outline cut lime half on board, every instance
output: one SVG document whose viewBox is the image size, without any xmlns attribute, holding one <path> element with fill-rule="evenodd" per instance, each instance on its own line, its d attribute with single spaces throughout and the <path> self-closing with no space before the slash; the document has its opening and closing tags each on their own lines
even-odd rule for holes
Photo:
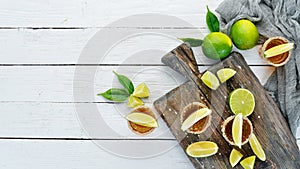
<svg viewBox="0 0 300 169">
<path fill-rule="evenodd" d="M 231 92 L 229 96 L 229 104 L 231 111 L 235 114 L 237 114 L 242 113 L 244 117 L 246 117 L 250 115 L 254 111 L 255 105 L 255 100 L 254 96 L 249 90 L 241 88 L 238 88 Z"/>
</svg>

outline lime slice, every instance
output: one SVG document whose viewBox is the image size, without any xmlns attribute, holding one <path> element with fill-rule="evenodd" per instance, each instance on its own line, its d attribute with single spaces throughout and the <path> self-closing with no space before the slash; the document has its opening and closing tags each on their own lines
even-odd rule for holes
<svg viewBox="0 0 300 169">
<path fill-rule="evenodd" d="M 249 90 L 240 88 L 238 89 L 236 89 L 230 93 L 229 98 L 229 104 L 231 111 L 235 114 L 242 113 L 244 117 L 249 116 L 254 111 L 255 105 L 255 100 L 253 95 Z"/>
<path fill-rule="evenodd" d="M 287 44 L 282 44 L 271 48 L 264 52 L 265 59 L 266 58 L 268 58 L 279 55 L 280 54 L 284 53 L 294 48 L 294 43 L 285 43 Z"/>
<path fill-rule="evenodd" d="M 188 129 L 192 126 L 197 122 L 207 116 L 211 114 L 212 111 L 210 109 L 206 108 L 202 108 L 189 115 L 188 118 L 182 123 L 181 130 L 183 130 L 184 131 Z"/>
<path fill-rule="evenodd" d="M 147 114 L 139 112 L 135 112 L 128 114 L 126 117 L 127 120 L 136 124 L 148 127 L 158 127 L 158 124 L 155 118 Z"/>
<path fill-rule="evenodd" d="M 230 156 L 229 160 L 232 167 L 236 166 L 236 164 L 240 161 L 243 156 L 238 150 L 234 149 L 233 149 L 230 154 Z"/>
<path fill-rule="evenodd" d="M 138 85 L 135 89 L 132 95 L 136 97 L 142 98 L 149 97 L 150 93 L 148 88 L 146 84 L 144 83 L 142 83 Z"/>
<path fill-rule="evenodd" d="M 219 86 L 219 84 L 220 86 L 219 81 L 215 75 L 209 71 L 206 71 L 201 77 L 201 79 L 205 85 L 212 89 L 212 90 L 216 90 Z"/>
<path fill-rule="evenodd" d="M 223 83 L 232 77 L 236 74 L 236 71 L 230 68 L 225 68 L 221 69 L 217 71 L 217 75 L 219 79 L 221 82 L 222 83 Z"/>
<path fill-rule="evenodd" d="M 202 141 L 191 144 L 187 147 L 186 152 L 189 156 L 198 158 L 201 157 L 207 157 L 216 154 L 218 151 L 218 147 L 216 143 L 208 141 Z"/>
<path fill-rule="evenodd" d="M 127 105 L 127 106 L 133 108 L 135 107 L 144 105 L 144 102 L 140 99 L 139 98 L 132 95 L 131 94 L 128 100 Z"/>
<path fill-rule="evenodd" d="M 255 160 L 256 157 L 255 156 L 252 156 L 248 157 L 241 161 L 240 163 L 244 169 L 253 169 L 254 168 Z"/>
<path fill-rule="evenodd" d="M 232 134 L 233 140 L 236 146 L 239 146 L 237 147 L 241 148 L 242 140 L 242 132 L 243 120 L 243 116 L 240 112 L 240 114 L 236 115 L 233 121 L 232 128 Z"/>
<path fill-rule="evenodd" d="M 265 161 L 266 159 L 266 157 L 264 151 L 261 146 L 261 145 L 257 139 L 257 138 L 253 133 L 252 136 L 251 136 L 249 141 L 250 143 L 250 145 L 254 153 L 260 160 Z"/>
</svg>

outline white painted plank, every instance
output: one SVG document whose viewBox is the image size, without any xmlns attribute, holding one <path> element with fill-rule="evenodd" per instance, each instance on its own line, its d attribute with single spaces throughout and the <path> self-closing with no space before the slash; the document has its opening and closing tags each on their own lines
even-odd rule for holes
<svg viewBox="0 0 300 169">
<path fill-rule="evenodd" d="M 79 0 L 50 1 L 44 2 L 37 0 L 27 0 L 23 1 L 9 0 L 5 0 L 1 2 L 0 13 L 0 26 L 3 27 L 103 27 L 112 22 L 124 17 L 136 14 L 153 13 L 157 13 L 165 15 L 172 15 L 185 20 L 197 26 L 201 26 L 205 25 L 205 21 L 206 5 L 209 5 L 213 11 L 221 1 L 215 0 L 212 1 L 208 0 L 204 0 L 200 2 L 196 0 L 183 1 L 179 0 L 167 0 L 163 1 L 155 0 L 150 1 L 142 0 L 127 0 L 121 1 L 113 0 L 109 1 Z M 149 25 L 152 26 L 179 26 L 171 23 L 158 22 L 157 25 Z M 146 26 L 148 22 L 135 23 L 141 26 Z M 125 24 L 124 26 L 131 26 Z"/>
<path fill-rule="evenodd" d="M 113 70 L 117 70 L 118 72 L 126 75 L 133 80 L 134 84 L 137 85 L 143 82 L 147 83 L 152 93 L 150 100 L 154 100 L 185 81 L 185 79 L 169 68 L 165 66 L 119 66 L 121 67 L 107 66 L 98 67 L 92 66 L 77 66 L 77 71 L 75 74 L 75 66 L 2 66 L 0 69 L 0 86 L 1 90 L 0 101 L 20 101 L 53 102 L 91 102 L 98 101 L 96 102 L 107 101 L 99 97 L 96 96 L 97 93 L 102 92 L 112 87 L 121 87 L 112 71 Z M 274 69 L 273 67 L 265 66 L 255 66 L 251 67 L 262 83 L 264 83 Z M 74 94 L 77 91 L 81 92 L 81 96 L 74 99 Z M 202 71 L 208 67 L 201 66 L 200 69 Z M 86 92 L 90 89 L 94 91 Z"/>
<path fill-rule="evenodd" d="M 40 29 L 36 30 L 26 29 L 0 29 L 0 64 L 74 64 L 79 63 L 78 60 L 82 51 L 92 37 L 94 41 L 88 46 L 94 46 L 97 48 L 93 50 L 89 49 L 90 53 L 100 54 L 93 59 L 86 59 L 80 62 L 80 64 L 120 64 L 124 63 L 129 64 L 162 64 L 160 60 L 162 56 L 182 43 L 182 42 L 176 38 L 185 37 L 204 38 L 208 32 L 207 29 L 139 29 L 131 28 L 103 29 L 90 28 L 88 29 L 55 29 L 51 30 L 47 29 Z M 259 57 L 257 48 L 253 48 L 252 50 L 240 51 L 244 56 L 248 64 L 253 65 L 268 65 L 265 61 Z M 202 52 L 201 47 L 196 47 L 194 51 L 199 64 L 212 64 L 214 61 L 205 57 Z M 115 38 L 122 41 L 117 43 L 109 49 L 107 49 L 99 44 L 107 41 L 104 37 L 105 33 L 109 35 L 111 39 Z M 118 39 L 119 34 L 127 34 L 133 35 L 124 39 Z M 94 36 L 100 29 L 104 33 L 97 33 L 98 36 Z M 106 55 L 101 55 L 102 51 L 106 51 Z"/>
<path fill-rule="evenodd" d="M 161 118 L 158 118 L 159 128 L 155 129 L 151 134 L 142 137 L 131 132 L 131 131 L 128 127 L 127 120 L 123 117 L 128 114 L 131 110 L 124 105 L 105 103 L 79 103 L 80 106 L 85 106 L 84 112 L 80 112 L 81 114 L 89 112 L 89 107 L 97 106 L 97 112 L 91 115 L 81 116 L 78 115 L 79 109 L 76 110 L 74 103 L 33 103 L 23 102 L 21 103 L 0 103 L 0 116 L 6 118 L 0 118 L 0 137 L 5 138 L 11 137 L 32 138 L 82 138 L 105 139 L 126 139 L 130 138 L 135 139 L 145 139 L 149 138 L 162 139 L 174 139 L 174 138 Z M 89 119 L 101 118 L 104 123 L 99 120 L 97 125 L 91 128 L 82 124 L 83 117 Z M 156 111 L 153 107 L 152 111 Z M 108 127 L 106 130 L 106 124 Z"/>
<path fill-rule="evenodd" d="M 132 158 L 137 154 L 142 156 L 150 151 L 153 152 L 151 148 L 156 147 L 159 151 L 159 147 L 153 144 L 160 145 L 164 147 L 176 145 L 176 141 L 148 141 L 144 140 L 138 141 L 114 141 L 110 140 L 106 141 L 101 141 L 102 146 L 108 146 L 120 149 L 120 151 L 112 150 L 119 154 L 128 153 L 130 158 L 120 157 L 100 148 L 91 141 L 78 141 L 52 140 L 48 141 L 42 140 L 0 140 L 0 144 L 1 150 L 0 154 L 1 162 L 0 167 L 13 169 L 20 168 L 31 168 L 54 169 L 52 168 L 61 169 L 100 169 L 98 168 L 113 169 L 120 168 L 125 169 L 136 168 L 151 169 L 155 168 L 160 169 L 189 169 L 193 167 L 181 149 L 178 145 L 166 152 L 155 156 L 151 158 L 136 159 Z M 140 148 L 138 149 L 133 145 L 136 145 Z"/>
</svg>

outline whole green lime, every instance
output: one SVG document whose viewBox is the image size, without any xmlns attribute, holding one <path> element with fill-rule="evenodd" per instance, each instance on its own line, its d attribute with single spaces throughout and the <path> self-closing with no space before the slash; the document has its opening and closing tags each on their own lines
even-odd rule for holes
<svg viewBox="0 0 300 169">
<path fill-rule="evenodd" d="M 245 50 L 252 48 L 257 44 L 259 36 L 259 33 L 256 27 L 251 21 L 244 19 L 243 19 L 234 23 L 232 27 L 231 26 L 230 36 L 234 44 L 238 49 Z"/>
<path fill-rule="evenodd" d="M 217 60 L 226 58 L 230 53 L 232 49 L 232 42 L 230 38 L 225 34 L 220 32 L 212 32 L 205 37 L 202 44 L 202 50 L 205 56 L 212 59 Z"/>
</svg>

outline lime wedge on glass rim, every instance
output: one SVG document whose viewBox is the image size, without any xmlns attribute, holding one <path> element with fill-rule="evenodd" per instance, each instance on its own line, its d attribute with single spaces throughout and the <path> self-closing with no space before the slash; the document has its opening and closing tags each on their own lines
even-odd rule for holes
<svg viewBox="0 0 300 169">
<path fill-rule="evenodd" d="M 233 140 L 236 146 L 239 146 L 237 147 L 241 148 L 242 142 L 242 134 L 243 128 L 242 130 L 243 124 L 243 116 L 240 112 L 240 114 L 236 115 L 233 121 L 232 128 L 232 134 Z"/>
<path fill-rule="evenodd" d="M 218 78 L 211 72 L 210 71 L 206 71 L 201 77 L 202 78 L 200 78 L 205 85 L 213 90 L 216 90 L 219 86 L 220 85 L 219 82 Z"/>
<path fill-rule="evenodd" d="M 250 115 L 254 111 L 255 105 L 255 100 L 254 96 L 249 90 L 241 88 L 238 88 L 231 92 L 229 96 L 229 104 L 231 111 L 235 114 L 242 113 L 244 117 L 246 117 Z"/>
<path fill-rule="evenodd" d="M 139 112 L 135 112 L 128 114 L 126 117 L 127 120 L 134 123 L 142 126 L 151 127 L 158 127 L 158 125 L 157 120 L 153 117 L 147 114 Z"/>
<path fill-rule="evenodd" d="M 285 43 L 287 44 L 282 44 L 271 48 L 265 51 L 264 53 L 264 57 L 267 58 L 273 57 L 283 53 L 287 52 L 292 49 L 294 48 L 294 43 Z"/>
<path fill-rule="evenodd" d="M 229 160 L 232 167 L 236 166 L 243 156 L 238 150 L 234 149 L 233 149 L 230 154 Z"/>
<path fill-rule="evenodd" d="M 189 115 L 188 118 L 182 123 L 181 130 L 183 130 L 184 131 L 188 129 L 192 126 L 197 122 L 207 116 L 211 114 L 212 111 L 210 109 L 206 108 L 202 108 Z"/>
<path fill-rule="evenodd" d="M 236 74 L 236 71 L 230 68 L 225 68 L 221 69 L 217 71 L 217 75 L 219 79 L 221 82 L 222 83 L 223 83 L 232 77 Z"/>
<path fill-rule="evenodd" d="M 186 152 L 189 156 L 198 158 L 201 157 L 207 157 L 216 154 L 218 151 L 218 147 L 216 143 L 208 141 L 200 141 L 189 145 L 186 150 Z"/>
</svg>

